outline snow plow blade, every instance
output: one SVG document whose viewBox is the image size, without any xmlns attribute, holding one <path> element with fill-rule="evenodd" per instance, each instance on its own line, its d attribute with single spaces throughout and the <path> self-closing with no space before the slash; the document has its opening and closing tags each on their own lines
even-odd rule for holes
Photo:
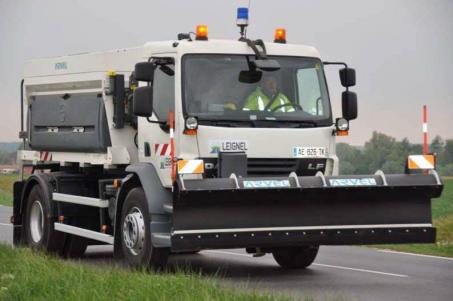
<svg viewBox="0 0 453 301">
<path fill-rule="evenodd" d="M 226 178 L 191 180 L 178 179 L 174 191 L 172 245 L 173 250 L 188 250 L 220 248 L 267 247 L 304 245 L 342 245 L 396 243 L 435 243 L 436 229 L 432 226 L 431 209 L 431 199 L 440 196 L 443 186 L 436 173 L 433 171 L 428 174 L 417 174 L 385 175 L 381 172 L 367 176 L 323 176 L 323 175 L 299 177 L 293 174 L 289 177 L 263 178 Z"/>
</svg>

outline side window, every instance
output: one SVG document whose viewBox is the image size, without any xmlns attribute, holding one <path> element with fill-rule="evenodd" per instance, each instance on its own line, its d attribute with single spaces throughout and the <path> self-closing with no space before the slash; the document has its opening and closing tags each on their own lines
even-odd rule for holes
<svg viewBox="0 0 453 301">
<path fill-rule="evenodd" d="M 174 111 L 175 102 L 174 75 L 170 75 L 168 71 L 164 73 L 161 68 L 157 68 L 154 73 L 153 92 L 153 109 L 156 116 L 158 120 L 163 121 L 168 121 L 169 110 Z M 173 70 L 174 66 L 170 65 L 167 65 L 166 68 L 170 68 Z"/>
<path fill-rule="evenodd" d="M 307 68 L 303 69 L 299 69 L 297 72 L 298 92 L 299 103 L 302 107 L 305 112 L 315 116 L 321 116 L 324 114 L 322 97 L 319 83 L 317 70 L 314 68 Z"/>
</svg>

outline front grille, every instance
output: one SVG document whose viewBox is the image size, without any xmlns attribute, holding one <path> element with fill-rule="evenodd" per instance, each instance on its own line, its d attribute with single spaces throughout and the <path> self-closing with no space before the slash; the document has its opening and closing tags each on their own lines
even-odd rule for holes
<svg viewBox="0 0 453 301">
<path fill-rule="evenodd" d="M 297 171 L 298 164 L 297 163 L 297 159 L 273 159 L 249 158 L 247 161 L 247 168 L 248 176 L 288 176 L 292 172 Z"/>
<path fill-rule="evenodd" d="M 281 158 L 277 159 L 273 158 L 247 158 L 247 176 L 251 177 L 282 176 L 287 177 L 291 172 L 295 172 L 299 176 L 314 176 L 318 171 L 325 172 L 326 159 L 318 158 Z M 218 158 L 202 158 L 205 163 L 205 178 L 214 178 L 218 177 Z M 206 164 L 209 164 L 210 168 L 207 168 Z"/>
</svg>

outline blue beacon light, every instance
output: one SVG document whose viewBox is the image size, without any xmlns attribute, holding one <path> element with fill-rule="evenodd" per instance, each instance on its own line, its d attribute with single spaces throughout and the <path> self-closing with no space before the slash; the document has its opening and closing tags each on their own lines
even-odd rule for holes
<svg viewBox="0 0 453 301">
<path fill-rule="evenodd" d="M 245 30 L 248 25 L 248 8 L 246 7 L 241 7 L 237 9 L 237 19 L 236 23 L 240 28 L 240 33 L 241 37 L 240 40 L 241 40 L 245 39 L 246 33 L 246 31 Z"/>
<path fill-rule="evenodd" d="M 248 24 L 248 8 L 244 7 L 241 7 L 237 9 L 237 25 L 240 26 L 247 26 Z"/>
</svg>

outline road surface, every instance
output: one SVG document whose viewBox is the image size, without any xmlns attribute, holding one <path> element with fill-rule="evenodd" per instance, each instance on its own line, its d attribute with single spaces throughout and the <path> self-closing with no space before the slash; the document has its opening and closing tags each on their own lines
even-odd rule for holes
<svg viewBox="0 0 453 301">
<path fill-rule="evenodd" d="M 203 274 L 217 277 L 228 285 L 237 287 L 254 289 L 271 293 L 287 295 L 297 299 L 306 296 L 311 296 L 318 300 L 412 300 L 453 300 L 453 259 L 430 256 L 416 255 L 371 249 L 362 247 L 342 247 L 321 247 L 319 254 L 314 264 L 307 269 L 301 271 L 287 270 L 280 269 L 270 255 L 254 258 L 247 254 L 242 250 L 219 250 L 205 251 L 195 255 L 181 255 L 173 256 L 170 260 L 170 265 L 177 266 L 184 264 L 190 265 L 192 269 L 201 270 Z M 113 261 L 111 248 L 104 246 L 90 246 L 83 261 L 99 264 L 109 263 Z M 0 241 L 12 244 L 12 227 L 8 224 L 11 213 L 11 207 L 0 206 Z"/>
</svg>

